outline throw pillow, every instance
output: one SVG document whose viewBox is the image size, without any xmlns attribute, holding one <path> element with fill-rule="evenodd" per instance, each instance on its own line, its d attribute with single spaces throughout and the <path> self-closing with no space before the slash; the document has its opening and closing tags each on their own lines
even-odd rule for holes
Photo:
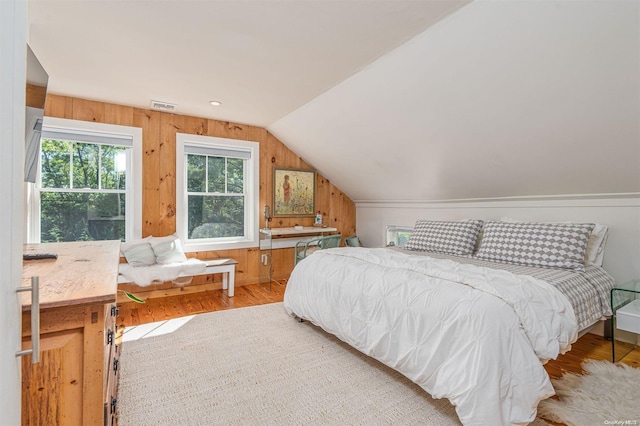
<svg viewBox="0 0 640 426">
<path fill-rule="evenodd" d="M 150 237 L 150 244 L 155 254 L 158 264 L 163 264 L 178 263 L 186 261 L 187 259 L 185 255 L 180 241 L 177 235 L 175 234 L 165 237 Z"/>
</svg>

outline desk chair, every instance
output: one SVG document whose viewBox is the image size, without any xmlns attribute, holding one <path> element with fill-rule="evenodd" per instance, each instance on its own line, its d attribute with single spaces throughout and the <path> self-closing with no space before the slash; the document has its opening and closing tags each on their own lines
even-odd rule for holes
<svg viewBox="0 0 640 426">
<path fill-rule="evenodd" d="M 296 243 L 294 254 L 294 266 L 300 261 L 317 250 L 320 250 L 330 248 L 339 247 L 341 239 L 341 233 L 332 235 L 320 237 Z"/>
<path fill-rule="evenodd" d="M 354 247 L 360 247 L 362 246 L 360 241 L 356 234 L 351 236 L 345 237 L 345 246 Z"/>
</svg>

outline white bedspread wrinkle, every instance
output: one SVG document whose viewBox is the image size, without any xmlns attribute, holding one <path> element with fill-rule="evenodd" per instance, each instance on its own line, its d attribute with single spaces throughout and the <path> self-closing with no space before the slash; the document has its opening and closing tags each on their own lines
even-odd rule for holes
<svg viewBox="0 0 640 426">
<path fill-rule="evenodd" d="M 318 251 L 296 266 L 286 288 L 284 304 L 289 313 L 312 322 L 363 352 L 404 374 L 436 398 L 448 398 L 455 406 L 460 420 L 466 425 L 526 424 L 534 419 L 538 401 L 555 394 L 542 363 L 568 350 L 577 337 L 578 328 L 572 308 L 566 297 L 550 284 L 532 277 L 441 259 L 411 255 L 386 249 L 340 248 Z"/>
</svg>

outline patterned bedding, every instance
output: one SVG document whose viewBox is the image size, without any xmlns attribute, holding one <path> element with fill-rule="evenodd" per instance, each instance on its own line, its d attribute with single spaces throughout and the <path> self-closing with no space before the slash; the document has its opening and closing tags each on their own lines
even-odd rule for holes
<svg viewBox="0 0 640 426">
<path fill-rule="evenodd" d="M 462 263 L 509 271 L 514 274 L 531 276 L 545 281 L 552 285 L 562 292 L 569 300 L 574 309 L 579 329 L 584 330 L 599 320 L 612 314 L 609 301 L 610 291 L 614 284 L 614 279 L 605 271 L 601 267 L 593 265 L 587 266 L 585 272 L 562 269 L 524 266 L 480 260 L 475 258 L 425 252 L 405 251 L 399 248 L 391 248 L 398 251 L 413 255 L 422 255 L 435 258 L 450 259 Z"/>
</svg>

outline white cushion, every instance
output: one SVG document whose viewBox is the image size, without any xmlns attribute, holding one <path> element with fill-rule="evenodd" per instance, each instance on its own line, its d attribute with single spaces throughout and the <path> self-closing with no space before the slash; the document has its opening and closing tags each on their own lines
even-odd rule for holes
<svg viewBox="0 0 640 426">
<path fill-rule="evenodd" d="M 164 237 L 150 237 L 149 241 L 156 257 L 156 262 L 159 264 L 167 264 L 185 262 L 187 259 L 182 248 L 181 242 L 176 234 Z"/>
<path fill-rule="evenodd" d="M 147 238 L 140 240 L 136 240 L 129 242 L 121 243 L 120 249 L 122 254 L 126 259 L 128 264 L 134 267 L 147 266 L 152 265 L 156 263 L 156 256 L 150 244 L 148 236 Z"/>
</svg>

